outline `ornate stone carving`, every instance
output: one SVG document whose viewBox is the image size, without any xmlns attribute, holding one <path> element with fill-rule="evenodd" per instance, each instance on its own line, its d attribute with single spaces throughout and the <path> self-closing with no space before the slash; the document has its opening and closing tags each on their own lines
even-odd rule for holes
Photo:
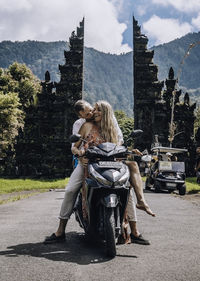
<svg viewBox="0 0 200 281">
<path fill-rule="evenodd" d="M 143 136 L 137 143 L 137 139 L 135 144 L 142 150 L 147 148 L 150 149 L 155 134 L 154 129 L 154 124 L 156 112 L 155 111 L 155 106 L 156 102 L 160 100 L 161 92 L 164 82 L 159 82 L 157 76 L 158 68 L 152 61 L 154 53 L 155 52 L 147 50 L 148 38 L 143 34 L 141 34 L 141 30 L 137 22 L 133 16 L 134 52 L 133 51 L 134 72 L 134 125 L 135 129 L 141 129 L 145 132 Z"/>
</svg>

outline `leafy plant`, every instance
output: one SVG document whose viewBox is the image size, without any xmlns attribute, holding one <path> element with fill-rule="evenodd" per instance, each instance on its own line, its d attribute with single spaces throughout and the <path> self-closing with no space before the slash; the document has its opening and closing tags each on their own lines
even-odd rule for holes
<svg viewBox="0 0 200 281">
<path fill-rule="evenodd" d="M 125 144 L 129 146 L 133 145 L 133 140 L 130 138 L 129 137 L 134 128 L 134 119 L 128 116 L 127 115 L 124 111 L 120 110 L 116 110 L 118 111 L 115 111 L 115 116 L 118 122 L 120 128 L 123 134 Z"/>
<path fill-rule="evenodd" d="M 5 169 L 11 170 L 13 164 L 15 151 L 14 146 L 17 135 L 18 137 L 18 131 L 20 127 L 23 130 L 26 115 L 26 111 L 30 105 L 33 105 L 37 98 L 37 94 L 39 93 L 41 88 L 39 80 L 25 64 L 20 64 L 15 62 L 6 69 L 0 69 L 0 174 L 3 173 Z"/>
<path fill-rule="evenodd" d="M 23 128 L 24 112 L 20 109 L 20 105 L 19 98 L 17 93 L 8 92 L 7 95 L 0 91 L 0 142 L 1 152 L 5 151 L 8 147 L 10 145 L 12 145 L 15 138 L 18 134 L 18 130 L 20 127 Z"/>
</svg>

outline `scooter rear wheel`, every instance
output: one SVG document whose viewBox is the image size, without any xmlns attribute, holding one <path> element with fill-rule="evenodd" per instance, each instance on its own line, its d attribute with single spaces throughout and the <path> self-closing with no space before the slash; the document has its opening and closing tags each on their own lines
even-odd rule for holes
<svg viewBox="0 0 200 281">
<path fill-rule="evenodd" d="M 107 256 L 111 257 L 115 257 L 116 255 L 116 249 L 115 228 L 115 224 L 114 209 L 112 208 L 105 208 L 104 211 L 104 222 L 105 234 L 106 246 L 106 250 Z"/>
</svg>

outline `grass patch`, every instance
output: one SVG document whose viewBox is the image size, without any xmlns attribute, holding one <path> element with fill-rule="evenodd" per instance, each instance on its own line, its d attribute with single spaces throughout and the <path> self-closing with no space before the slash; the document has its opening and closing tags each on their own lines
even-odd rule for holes
<svg viewBox="0 0 200 281">
<path fill-rule="evenodd" d="M 187 192 L 191 194 L 192 193 L 196 193 L 200 192 L 200 186 L 196 181 L 196 177 L 190 177 L 186 179 L 186 188 Z"/>
<path fill-rule="evenodd" d="M 63 179 L 48 180 L 44 179 L 39 180 L 27 179 L 10 179 L 0 178 L 0 194 L 2 194 L 16 192 L 31 190 L 46 190 L 51 189 L 64 188 L 67 183 L 69 178 Z"/>
<path fill-rule="evenodd" d="M 0 195 L 15 192 L 27 191 L 34 190 L 34 194 L 38 189 L 39 192 L 51 189 L 55 189 L 64 188 L 68 182 L 69 178 L 61 179 L 48 180 L 44 179 L 39 180 L 29 179 L 10 179 L 0 178 Z M 196 183 L 196 177 L 191 177 L 186 179 L 186 188 L 188 193 L 195 193 L 200 192 L 200 185 Z M 13 197 L 12 201 L 21 200 L 19 199 L 25 198 L 30 196 L 26 194 L 24 195 L 17 195 Z M 147 177 L 142 177 L 143 181 L 145 181 Z M 0 203 L 1 205 L 1 201 L 6 201 L 1 199 Z"/>
<path fill-rule="evenodd" d="M 5 204 L 10 202 L 14 202 L 22 199 L 28 198 L 32 196 L 40 193 L 46 190 L 41 191 L 41 190 L 38 192 L 33 192 L 26 194 L 13 196 L 7 199 L 4 199 L 0 200 L 0 205 Z"/>
</svg>

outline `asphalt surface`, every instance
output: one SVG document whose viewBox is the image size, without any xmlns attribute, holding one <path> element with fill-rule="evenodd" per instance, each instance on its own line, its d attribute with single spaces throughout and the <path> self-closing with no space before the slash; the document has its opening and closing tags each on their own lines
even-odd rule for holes
<svg viewBox="0 0 200 281">
<path fill-rule="evenodd" d="M 64 193 L 59 191 L 51 191 L 30 197 L 26 199 L 0 206 L 0 281 L 7 281 L 91 281 L 109 280 L 130 281 L 200 281 L 200 207 L 189 201 L 183 200 L 179 197 L 165 193 L 158 194 L 151 192 L 145 193 L 148 202 L 157 215 L 154 219 L 142 211 L 138 210 L 138 226 L 144 237 L 151 241 L 151 245 L 147 246 L 134 244 L 117 246 L 117 256 L 113 259 L 106 259 L 102 245 L 89 245 L 85 240 L 82 230 L 75 221 L 73 215 L 67 226 L 66 233 L 67 241 L 61 244 L 46 245 L 42 243 L 46 235 L 49 235 L 56 230 L 58 222 L 57 218 Z"/>
</svg>

